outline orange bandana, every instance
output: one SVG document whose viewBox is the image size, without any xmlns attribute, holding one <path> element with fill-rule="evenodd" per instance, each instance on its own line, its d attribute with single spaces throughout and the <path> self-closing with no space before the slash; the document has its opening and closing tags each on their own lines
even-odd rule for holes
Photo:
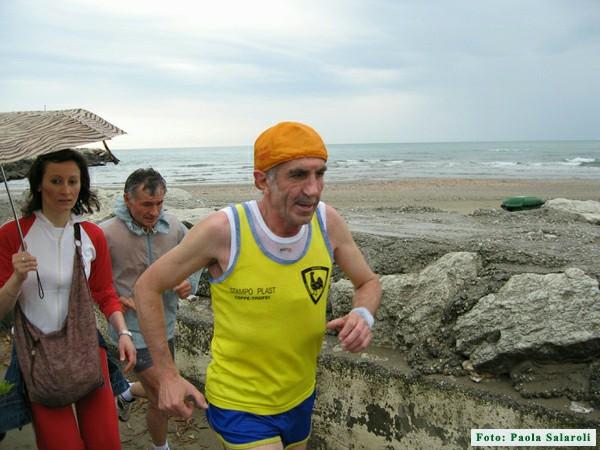
<svg viewBox="0 0 600 450">
<path fill-rule="evenodd" d="M 320 158 L 326 161 L 328 156 L 326 148 L 320 136 L 313 128 L 298 122 L 282 122 L 263 132 L 257 139 L 254 146 L 254 168 L 257 170 L 266 171 L 276 165 L 290 160 L 307 157 Z"/>
</svg>

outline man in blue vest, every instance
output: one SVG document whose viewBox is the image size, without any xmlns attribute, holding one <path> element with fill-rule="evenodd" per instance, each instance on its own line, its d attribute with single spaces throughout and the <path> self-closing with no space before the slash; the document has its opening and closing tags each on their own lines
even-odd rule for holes
<svg viewBox="0 0 600 450">
<path fill-rule="evenodd" d="M 341 346 L 351 352 L 360 352 L 370 344 L 373 317 L 380 303 L 381 290 L 378 278 L 370 269 L 355 243 L 345 222 L 336 210 L 320 201 L 326 169 L 327 150 L 320 136 L 309 126 L 295 122 L 283 122 L 268 129 L 257 138 L 254 150 L 254 181 L 263 198 L 223 208 L 195 226 L 178 247 L 154 263 L 136 282 L 135 297 L 142 331 L 155 362 L 156 376 L 152 384 L 161 409 L 175 415 L 189 417 L 195 405 L 206 408 L 209 422 L 227 449 L 247 448 L 268 450 L 305 449 L 311 427 L 311 417 L 315 394 L 317 357 L 327 328 L 337 330 Z M 210 275 L 212 304 L 214 315 L 214 333 L 211 349 L 212 359 L 207 370 L 206 398 L 179 374 L 168 352 L 160 303 L 160 293 L 202 267 L 206 267 Z M 353 310 L 346 315 L 326 323 L 326 304 L 334 261 L 345 273 L 354 285 Z"/>
</svg>

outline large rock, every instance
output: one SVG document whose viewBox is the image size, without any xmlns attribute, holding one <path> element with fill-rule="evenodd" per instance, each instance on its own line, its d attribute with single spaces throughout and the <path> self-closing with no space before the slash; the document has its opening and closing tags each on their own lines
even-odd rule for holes
<svg viewBox="0 0 600 450">
<path fill-rule="evenodd" d="M 100 205 L 100 210 L 90 215 L 86 216 L 86 219 L 94 222 L 99 223 L 107 219 L 113 215 L 113 209 L 117 198 L 124 196 L 122 188 L 118 189 L 114 188 L 112 189 L 94 189 L 97 195 Z"/>
<path fill-rule="evenodd" d="M 178 217 L 182 222 L 186 222 L 190 224 L 190 225 L 194 225 L 207 217 L 211 214 L 215 212 L 213 208 L 174 208 L 166 207 L 165 211 Z"/>
<path fill-rule="evenodd" d="M 477 253 L 457 252 L 445 255 L 418 273 L 397 275 L 385 275 L 380 278 L 383 292 L 381 305 L 376 316 L 376 324 L 373 330 L 374 343 L 394 348 L 409 347 L 420 340 L 425 340 L 438 331 L 442 324 L 443 313 L 457 295 L 471 284 L 476 282 L 481 263 Z M 332 307 L 332 317 L 338 317 L 344 315 L 350 310 L 353 290 L 351 283 L 345 279 L 332 284 L 330 299 Z"/>
<path fill-rule="evenodd" d="M 214 211 L 214 209 L 204 207 L 204 203 L 202 199 L 196 199 L 187 191 L 181 188 L 169 187 L 165 199 L 165 211 L 178 217 L 182 221 L 186 222 L 193 225 L 205 218 Z"/>
<path fill-rule="evenodd" d="M 600 354 L 600 293 L 597 280 L 588 276 L 581 269 L 571 268 L 562 273 L 543 275 L 529 273 L 514 276 L 495 294 L 490 294 L 482 298 L 469 312 L 458 318 L 455 326 L 457 350 L 468 356 L 476 368 L 498 373 L 506 372 L 517 362 L 528 359 L 564 361 L 585 360 Z"/>
<path fill-rule="evenodd" d="M 167 186 L 167 192 L 165 196 L 165 202 L 169 207 L 178 208 L 182 208 L 189 207 L 194 201 L 192 195 L 187 191 L 183 189 L 169 186 Z"/>
<path fill-rule="evenodd" d="M 591 200 L 583 201 L 560 198 L 550 200 L 545 203 L 545 207 L 578 215 L 590 223 L 595 224 L 600 224 L 600 202 Z"/>
</svg>

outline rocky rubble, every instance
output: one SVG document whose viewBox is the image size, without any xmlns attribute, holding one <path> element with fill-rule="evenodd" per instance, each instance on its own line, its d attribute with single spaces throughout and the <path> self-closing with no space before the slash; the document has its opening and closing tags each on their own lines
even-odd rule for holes
<svg viewBox="0 0 600 450">
<path fill-rule="evenodd" d="M 558 199 L 553 199 L 546 202 L 545 207 L 569 213 L 582 218 L 592 224 L 600 224 L 600 202 L 590 200 L 586 201 L 557 198 Z"/>
<path fill-rule="evenodd" d="M 386 210 L 370 218 L 380 233 L 376 236 L 364 233 L 362 214 L 358 214 L 356 223 L 362 232 L 354 235 L 370 263 L 382 276 L 383 300 L 373 338 L 377 344 L 406 351 L 411 365 L 417 373 L 467 374 L 477 383 L 488 377 L 507 377 L 524 397 L 567 397 L 573 400 L 586 400 L 600 407 L 600 289 L 600 228 L 590 218 L 591 212 L 600 210 L 599 202 L 569 202 L 567 211 L 561 202 L 549 201 L 544 208 L 512 213 L 500 210 L 478 210 L 467 216 L 439 211 L 414 212 Z M 351 287 L 347 280 L 333 281 L 331 316 L 349 311 Z M 353 216 L 347 213 L 346 217 L 353 228 Z M 390 268 L 403 273 L 390 274 Z M 457 266 L 447 264 L 453 260 Z"/>
</svg>

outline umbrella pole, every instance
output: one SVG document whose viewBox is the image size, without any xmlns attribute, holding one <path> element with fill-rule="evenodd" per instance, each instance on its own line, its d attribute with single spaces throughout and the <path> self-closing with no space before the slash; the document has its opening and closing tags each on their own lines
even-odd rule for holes
<svg viewBox="0 0 600 450">
<path fill-rule="evenodd" d="M 102 142 L 105 148 L 109 155 L 112 159 L 112 161 L 114 164 L 118 164 L 120 161 L 111 151 L 106 143 L 106 142 L 104 139 Z"/>
<path fill-rule="evenodd" d="M 2 173 L 4 183 L 8 197 L 9 201 L 17 227 L 21 243 L 21 246 L 24 251 L 26 250 L 26 245 L 24 241 L 24 238 L 14 205 L 7 182 L 7 178 L 4 170 L 4 166 L 0 164 L 0 168 Z"/>
<path fill-rule="evenodd" d="M 5 172 L 3 164 L 0 164 L 0 168 L 2 173 L 3 180 L 6 190 L 17 228 L 21 244 L 21 248 L 26 252 L 26 245 L 24 241 L 24 237 L 22 231 L 17 215 L 7 182 L 7 178 Z M 36 268 L 36 274 L 38 286 L 38 294 L 41 300 L 44 298 L 44 293 L 39 274 Z"/>
</svg>

